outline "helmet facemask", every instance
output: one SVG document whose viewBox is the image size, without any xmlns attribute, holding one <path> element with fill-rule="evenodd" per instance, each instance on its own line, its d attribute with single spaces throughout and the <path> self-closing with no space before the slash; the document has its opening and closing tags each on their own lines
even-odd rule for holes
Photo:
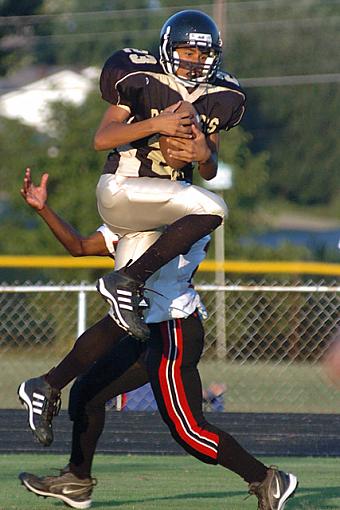
<svg viewBox="0 0 340 510">
<path fill-rule="evenodd" d="M 213 43 L 211 34 L 207 33 L 199 33 L 195 32 L 189 33 L 187 41 L 177 41 L 173 39 L 171 32 L 171 26 L 169 25 L 163 35 L 161 41 L 160 49 L 161 63 L 165 72 L 175 76 L 194 85 L 201 83 L 206 83 L 212 80 L 216 73 L 221 63 L 221 49 L 222 43 L 219 38 L 217 45 Z M 208 55 L 204 63 L 195 62 L 188 60 L 181 60 L 176 48 L 197 48 Z M 178 76 L 177 73 L 179 67 L 189 70 L 189 77 Z"/>
<path fill-rule="evenodd" d="M 178 76 L 181 78 L 198 83 L 205 83 L 209 81 L 215 74 L 220 62 L 220 58 L 214 49 L 207 50 L 204 48 L 203 50 L 201 46 L 196 45 L 197 48 L 205 53 L 207 53 L 207 57 L 203 63 L 180 59 L 180 57 L 176 46 L 172 52 L 172 66 L 174 70 L 174 74 L 176 74 L 179 68 L 184 69 L 189 71 L 188 78 L 182 76 Z"/>
</svg>

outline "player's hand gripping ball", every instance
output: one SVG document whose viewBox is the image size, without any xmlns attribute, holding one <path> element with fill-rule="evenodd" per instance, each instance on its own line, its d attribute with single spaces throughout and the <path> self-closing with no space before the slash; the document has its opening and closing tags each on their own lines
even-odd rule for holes
<svg viewBox="0 0 340 510">
<path fill-rule="evenodd" d="M 170 137 L 167 135 L 161 135 L 159 139 L 160 149 L 165 160 L 168 165 L 176 170 L 179 170 L 189 163 L 187 162 L 176 159 L 172 157 L 168 154 L 169 142 L 169 138 L 175 139 L 178 137 Z M 199 117 L 197 111 L 191 103 L 187 101 L 182 101 L 182 102 L 176 111 L 176 113 L 184 113 L 188 112 L 192 118 L 192 123 L 195 123 L 199 128 Z"/>
</svg>

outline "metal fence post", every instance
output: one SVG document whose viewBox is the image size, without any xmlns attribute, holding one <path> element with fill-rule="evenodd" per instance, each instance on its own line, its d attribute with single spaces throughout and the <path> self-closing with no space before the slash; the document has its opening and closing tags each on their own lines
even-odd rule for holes
<svg viewBox="0 0 340 510">
<path fill-rule="evenodd" d="M 225 359 L 227 354 L 226 337 L 226 320 L 225 297 L 225 290 L 217 290 L 216 295 L 216 353 L 218 358 Z M 215 274 L 215 284 L 222 287 L 225 285 L 225 276 L 223 266 L 225 254 L 225 236 L 224 227 L 223 224 L 217 228 L 215 232 L 215 259 L 220 265 Z"/>
<path fill-rule="evenodd" d="M 80 290 L 78 293 L 78 306 L 77 327 L 77 337 L 79 337 L 86 329 L 86 294 L 85 290 Z"/>
<path fill-rule="evenodd" d="M 216 291 L 216 309 L 217 313 L 216 330 L 216 354 L 218 358 L 225 359 L 227 354 L 226 337 L 225 297 L 225 292 L 223 289 L 225 283 L 224 265 L 225 259 L 225 234 L 224 223 L 215 230 L 215 259 L 217 263 L 215 273 L 215 284 L 223 288 Z M 205 186 L 209 189 L 218 193 L 218 195 L 224 200 L 224 190 L 232 188 L 232 168 L 220 160 L 218 163 L 218 171 L 216 177 L 210 181 L 205 182 Z M 221 24 L 223 19 L 220 19 L 222 15 L 224 2 L 218 1 L 214 4 L 216 8 L 222 8 L 216 14 L 219 20 Z"/>
</svg>

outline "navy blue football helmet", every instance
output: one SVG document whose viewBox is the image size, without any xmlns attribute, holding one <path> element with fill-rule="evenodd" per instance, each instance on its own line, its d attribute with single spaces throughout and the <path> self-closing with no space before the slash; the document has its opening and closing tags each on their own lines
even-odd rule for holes
<svg viewBox="0 0 340 510">
<path fill-rule="evenodd" d="M 203 83 L 211 81 L 214 77 L 221 63 L 222 43 L 218 27 L 212 19 L 206 14 L 197 10 L 183 10 L 170 17 L 164 24 L 161 30 L 160 37 L 160 62 L 166 74 L 175 75 L 180 65 L 187 68 L 188 63 L 180 60 L 178 53 L 176 49 L 180 47 L 195 47 L 206 53 L 207 57 L 204 63 L 196 63 L 191 65 L 191 70 L 189 80 L 195 83 Z"/>
</svg>

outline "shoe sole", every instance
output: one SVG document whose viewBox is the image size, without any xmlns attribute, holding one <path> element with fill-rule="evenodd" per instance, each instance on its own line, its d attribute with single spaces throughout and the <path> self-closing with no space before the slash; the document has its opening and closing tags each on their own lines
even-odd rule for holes
<svg viewBox="0 0 340 510">
<path fill-rule="evenodd" d="M 288 488 L 282 497 L 279 502 L 278 509 L 279 510 L 283 510 L 288 499 L 294 496 L 294 494 L 298 486 L 298 481 L 295 475 L 289 473 L 289 486 Z"/>
<path fill-rule="evenodd" d="M 97 290 L 102 296 L 112 307 L 112 313 L 109 314 L 112 319 L 117 323 L 117 325 L 130 334 L 131 332 L 128 324 L 124 320 L 120 313 L 118 303 L 111 294 L 106 288 L 102 277 L 98 281 Z"/>
<path fill-rule="evenodd" d="M 76 502 L 72 500 L 66 496 L 61 494 L 55 494 L 47 492 L 37 489 L 33 486 L 29 484 L 27 480 L 19 475 L 19 479 L 21 480 L 22 485 L 24 485 L 29 491 L 34 493 L 39 496 L 48 497 L 53 497 L 57 499 L 61 500 L 69 506 L 81 510 L 90 508 L 93 500 L 89 500 L 82 502 Z"/>
</svg>

